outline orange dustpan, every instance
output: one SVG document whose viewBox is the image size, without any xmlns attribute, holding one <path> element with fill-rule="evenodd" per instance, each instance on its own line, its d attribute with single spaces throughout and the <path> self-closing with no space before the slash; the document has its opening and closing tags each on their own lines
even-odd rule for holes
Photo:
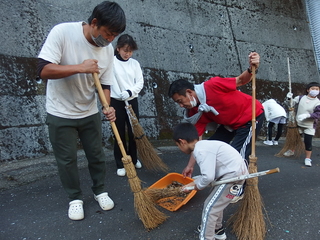
<svg viewBox="0 0 320 240">
<path fill-rule="evenodd" d="M 160 206 L 170 211 L 175 211 L 182 207 L 184 205 L 195 195 L 197 191 L 196 190 L 192 190 L 185 198 L 180 196 L 175 196 L 163 198 L 158 200 L 157 203 Z M 149 187 L 149 189 L 161 189 L 165 188 L 170 185 L 174 182 L 178 182 L 184 185 L 194 181 L 193 179 L 188 177 L 184 177 L 182 174 L 176 173 L 169 173 L 164 177 L 159 180 Z"/>
</svg>

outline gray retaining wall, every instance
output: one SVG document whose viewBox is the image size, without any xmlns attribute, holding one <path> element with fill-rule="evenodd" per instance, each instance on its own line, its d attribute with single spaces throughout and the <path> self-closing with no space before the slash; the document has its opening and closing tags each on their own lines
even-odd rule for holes
<svg viewBox="0 0 320 240">
<path fill-rule="evenodd" d="M 150 139 L 171 138 L 171 128 L 181 119 L 182 110 L 167 97 L 168 88 L 171 82 L 179 78 L 186 78 L 198 84 L 213 75 L 228 76 L 237 76 L 248 67 L 247 56 L 250 51 L 255 50 L 261 54 L 261 65 L 257 78 L 257 98 L 262 101 L 272 97 L 282 103 L 288 90 L 287 57 L 290 58 L 294 95 L 302 93 L 304 84 L 311 81 L 319 81 L 312 45 L 304 0 L 267 0 L 263 1 L 245 0 L 239 1 L 231 0 L 117 0 L 127 15 L 127 33 L 131 34 L 137 41 L 139 49 L 134 56 L 140 63 L 143 69 L 145 84 L 139 98 L 141 120 L 140 122 Z M 86 21 L 95 5 L 101 1 L 67 0 L 62 1 L 34 0 L 13 0 L 0 3 L 0 28 L 3 40 L 0 49 L 0 161 L 40 157 L 51 152 L 45 120 L 45 82 L 37 82 L 35 69 L 38 53 L 49 31 L 55 24 L 71 21 Z M 103 143 L 108 146 L 112 137 L 108 122 L 103 121 L 104 136 Z M 250 94 L 250 85 L 239 89 Z"/>
</svg>

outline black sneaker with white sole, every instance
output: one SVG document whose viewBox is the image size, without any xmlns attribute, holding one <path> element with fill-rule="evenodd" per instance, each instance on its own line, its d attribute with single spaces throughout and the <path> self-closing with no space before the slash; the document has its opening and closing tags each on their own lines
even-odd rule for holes
<svg viewBox="0 0 320 240">
<path fill-rule="evenodd" d="M 221 240 L 225 240 L 227 238 L 225 232 L 224 227 L 219 228 L 221 229 L 216 229 L 215 232 L 215 239 Z M 199 225 L 195 231 L 196 233 L 200 234 L 201 230 L 201 225 Z"/>
<path fill-rule="evenodd" d="M 227 238 L 225 232 L 224 228 L 222 227 L 219 229 L 215 230 L 215 239 L 221 240 L 225 240 Z"/>
<path fill-rule="evenodd" d="M 201 225 L 199 225 L 198 224 L 197 229 L 194 230 L 195 233 L 200 234 L 201 230 Z"/>
</svg>

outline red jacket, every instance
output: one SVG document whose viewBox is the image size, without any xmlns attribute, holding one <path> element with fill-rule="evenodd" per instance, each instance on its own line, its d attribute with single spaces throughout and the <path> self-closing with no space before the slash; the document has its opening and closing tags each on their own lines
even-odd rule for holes
<svg viewBox="0 0 320 240">
<path fill-rule="evenodd" d="M 214 77 L 205 82 L 204 81 L 204 86 L 206 97 L 206 103 L 210 106 L 214 107 L 219 113 L 219 115 L 215 115 L 211 112 L 204 112 L 200 118 L 195 125 L 200 136 L 205 132 L 206 126 L 209 122 L 214 122 L 219 124 L 228 126 L 235 130 L 246 124 L 248 122 L 252 120 L 252 96 L 241 92 L 236 88 L 236 78 L 228 78 Z M 261 103 L 256 99 L 256 116 L 260 115 L 263 111 L 263 107 Z M 198 111 L 198 107 L 193 107 L 195 108 L 190 109 L 188 113 L 189 117 L 197 113 Z"/>
</svg>

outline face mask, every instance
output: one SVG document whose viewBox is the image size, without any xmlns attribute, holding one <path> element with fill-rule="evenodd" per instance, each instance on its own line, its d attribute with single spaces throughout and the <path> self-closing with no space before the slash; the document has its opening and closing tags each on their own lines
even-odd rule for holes
<svg viewBox="0 0 320 240">
<path fill-rule="evenodd" d="M 97 37 L 96 38 L 91 34 L 92 39 L 95 43 L 97 46 L 101 47 L 105 47 L 109 45 L 111 43 L 105 39 L 100 35 Z"/>
<path fill-rule="evenodd" d="M 319 91 L 317 90 L 311 90 L 310 89 L 309 94 L 311 97 L 317 97 L 315 96 L 319 95 Z"/>
<path fill-rule="evenodd" d="M 190 101 L 190 103 L 192 107 L 196 107 L 197 106 L 197 102 L 195 98 L 193 96 L 190 97 L 190 95 L 188 95 L 188 97 Z M 191 97 L 192 97 L 192 99 L 191 101 Z"/>
</svg>

